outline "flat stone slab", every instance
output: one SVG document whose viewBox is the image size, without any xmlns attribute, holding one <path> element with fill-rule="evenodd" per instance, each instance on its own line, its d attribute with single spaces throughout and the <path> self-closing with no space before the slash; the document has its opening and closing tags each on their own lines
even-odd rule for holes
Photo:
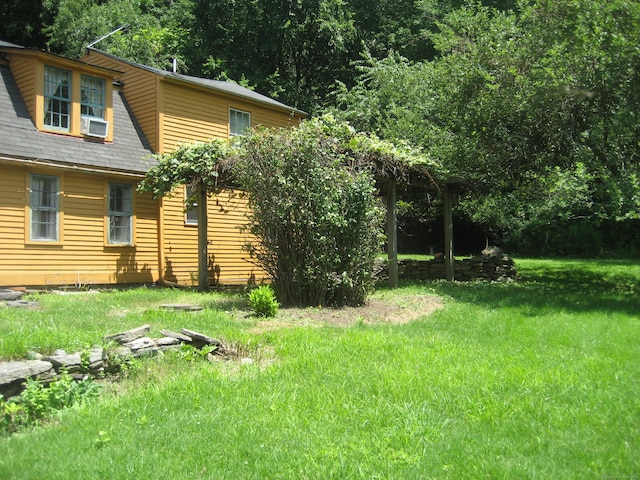
<svg viewBox="0 0 640 480">
<path fill-rule="evenodd" d="M 128 347 L 132 352 L 136 352 L 136 351 L 155 347 L 156 343 L 151 338 L 147 337 L 141 337 L 143 338 L 138 338 L 130 342 L 125 343 L 124 346 Z"/>
<path fill-rule="evenodd" d="M 74 373 L 81 372 L 84 367 L 91 371 L 95 371 L 104 368 L 107 357 L 104 348 L 94 348 L 89 352 L 88 365 L 82 366 L 82 352 L 67 354 L 63 351 L 59 352 L 54 352 L 54 355 L 44 357 L 41 359 L 52 363 L 58 373 L 62 368 L 66 369 L 68 373 Z"/>
<path fill-rule="evenodd" d="M 15 361 L 0 363 L 0 394 L 7 398 L 20 394 L 24 388 L 23 383 L 30 378 L 38 378 L 46 381 L 51 379 L 55 376 L 55 371 L 52 363 L 47 361 L 39 360 L 27 360 L 25 361 Z"/>
<path fill-rule="evenodd" d="M 11 290 L 7 289 L 0 289 L 0 301 L 10 301 L 19 300 L 24 294 L 24 292 Z"/>
<path fill-rule="evenodd" d="M 4 305 L 8 307 L 17 308 L 39 308 L 39 303 L 34 301 L 29 301 L 19 299 L 21 300 L 4 301 L 3 304 Z"/>
<path fill-rule="evenodd" d="M 120 344 L 125 344 L 137 339 L 145 336 L 151 329 L 151 325 L 147 324 L 137 328 L 126 331 L 108 335 L 104 337 L 104 341 L 113 341 Z"/>
<path fill-rule="evenodd" d="M 168 330 L 160 330 L 160 333 L 166 337 L 171 337 L 183 342 L 191 342 L 192 338 L 186 335 Z"/>
<path fill-rule="evenodd" d="M 204 334 L 186 329 L 183 328 L 181 331 L 182 334 L 186 335 L 191 338 L 191 344 L 197 348 L 201 348 L 206 345 L 210 345 L 218 347 L 222 347 L 222 343 L 218 340 Z"/>
<path fill-rule="evenodd" d="M 190 311 L 190 312 L 203 310 L 203 307 L 198 305 L 190 304 L 164 304 L 159 306 L 161 308 L 169 310 Z"/>
<path fill-rule="evenodd" d="M 166 336 L 161 338 L 155 339 L 155 344 L 158 346 L 164 346 L 179 345 L 181 342 L 181 340 L 176 338 Z"/>
</svg>

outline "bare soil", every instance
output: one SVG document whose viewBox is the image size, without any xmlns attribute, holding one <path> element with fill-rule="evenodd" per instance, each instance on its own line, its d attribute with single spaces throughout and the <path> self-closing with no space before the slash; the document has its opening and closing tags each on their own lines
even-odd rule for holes
<svg viewBox="0 0 640 480">
<path fill-rule="evenodd" d="M 382 323 L 399 324 L 411 322 L 423 316 L 428 315 L 439 309 L 443 308 L 443 303 L 440 297 L 429 295 L 415 295 L 409 296 L 395 297 L 391 299 L 370 299 L 364 306 L 358 307 L 330 308 L 319 307 L 313 308 L 280 308 L 276 317 L 261 321 L 253 328 L 256 332 L 296 326 L 320 326 L 328 324 L 347 327 L 356 324 L 377 324 Z"/>
</svg>

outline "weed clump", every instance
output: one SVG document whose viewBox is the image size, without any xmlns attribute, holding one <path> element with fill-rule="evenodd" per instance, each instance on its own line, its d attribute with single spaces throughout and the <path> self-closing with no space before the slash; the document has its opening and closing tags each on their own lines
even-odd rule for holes
<svg viewBox="0 0 640 480">
<path fill-rule="evenodd" d="M 249 304 L 256 315 L 262 317 L 274 317 L 276 314 L 280 305 L 276 298 L 275 292 L 273 290 L 270 285 L 263 285 L 249 292 Z"/>
<path fill-rule="evenodd" d="M 21 427 L 36 426 L 44 419 L 52 415 L 57 411 L 77 405 L 85 403 L 99 395 L 100 386 L 89 377 L 77 381 L 66 372 L 62 372 L 57 379 L 47 385 L 39 381 L 31 379 L 27 380 L 25 389 L 16 401 L 6 400 L 0 395 L 0 433 L 10 433 L 16 431 Z"/>
</svg>

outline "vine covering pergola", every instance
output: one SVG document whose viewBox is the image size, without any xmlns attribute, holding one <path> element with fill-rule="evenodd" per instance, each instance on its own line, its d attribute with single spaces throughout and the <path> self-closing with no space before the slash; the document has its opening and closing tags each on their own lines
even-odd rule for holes
<svg viewBox="0 0 640 480">
<path fill-rule="evenodd" d="M 428 195 L 432 197 L 444 193 L 445 221 L 450 224 L 451 195 L 444 169 L 426 153 L 409 145 L 384 141 L 371 134 L 356 132 L 346 124 L 327 116 L 309 120 L 317 130 L 317 134 L 336 144 L 342 164 L 354 171 L 368 171 L 375 179 L 379 195 L 386 197 L 387 215 L 386 228 L 390 286 L 396 287 L 398 283 L 397 254 L 397 229 L 396 202 L 405 195 Z M 174 188 L 180 185 L 189 185 L 194 193 L 194 200 L 200 205 L 198 228 L 199 288 L 205 291 L 208 287 L 207 256 L 207 223 L 206 200 L 209 195 L 224 190 L 237 190 L 242 188 L 234 174 L 234 165 L 244 156 L 243 145 L 251 135 L 247 137 L 188 144 L 183 144 L 171 153 L 156 155 L 158 164 L 151 169 L 139 187 L 141 191 L 151 192 L 155 198 L 171 194 Z M 453 259 L 450 227 L 445 229 L 445 256 L 452 266 L 446 278 L 453 279 Z"/>
</svg>

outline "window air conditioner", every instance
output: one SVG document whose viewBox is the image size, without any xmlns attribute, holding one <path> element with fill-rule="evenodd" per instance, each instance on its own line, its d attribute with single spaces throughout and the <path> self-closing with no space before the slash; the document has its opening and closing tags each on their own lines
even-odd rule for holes
<svg viewBox="0 0 640 480">
<path fill-rule="evenodd" d="M 102 138 L 106 138 L 108 134 L 108 122 L 99 118 L 89 117 L 81 117 L 81 133 L 88 136 L 98 137 Z"/>
</svg>

